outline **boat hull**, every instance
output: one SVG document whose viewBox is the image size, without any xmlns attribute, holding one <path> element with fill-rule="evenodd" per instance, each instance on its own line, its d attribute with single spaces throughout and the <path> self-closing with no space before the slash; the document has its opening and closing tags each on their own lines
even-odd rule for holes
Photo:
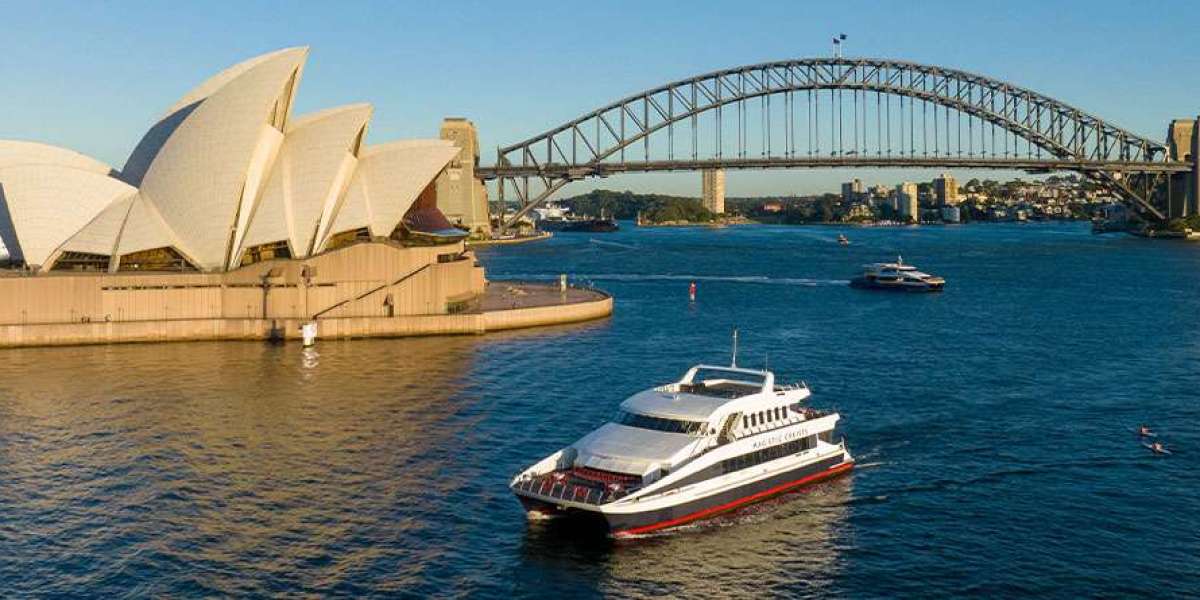
<svg viewBox="0 0 1200 600">
<path fill-rule="evenodd" d="M 561 228 L 560 231 L 566 233 L 608 233 L 617 231 L 619 227 L 615 220 L 607 219 L 595 219 L 586 221 L 573 222 Z"/>
<path fill-rule="evenodd" d="M 603 505 L 592 508 L 566 506 L 516 493 L 531 518 L 562 517 L 605 529 L 615 537 L 627 537 L 675 527 L 716 516 L 784 493 L 839 476 L 851 470 L 854 464 L 847 454 L 843 453 L 746 483 L 738 487 L 697 498 L 686 499 L 670 506 L 641 511 L 623 511 Z"/>
<path fill-rule="evenodd" d="M 936 292 L 942 292 L 945 284 L 914 284 L 892 283 L 883 283 L 863 277 L 852 278 L 850 283 L 851 287 L 862 289 L 866 289 L 921 293 Z"/>
<path fill-rule="evenodd" d="M 537 228 L 543 231 L 573 233 L 605 233 L 619 231 L 619 225 L 615 220 L 607 219 L 572 219 L 570 220 L 544 220 L 538 222 Z"/>
</svg>

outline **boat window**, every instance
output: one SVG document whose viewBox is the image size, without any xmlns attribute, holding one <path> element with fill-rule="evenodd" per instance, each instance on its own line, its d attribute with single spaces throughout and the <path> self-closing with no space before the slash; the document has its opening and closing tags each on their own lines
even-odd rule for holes
<svg viewBox="0 0 1200 600">
<path fill-rule="evenodd" d="M 645 429 L 675 433 L 682 433 L 692 435 L 703 435 L 705 428 L 705 422 L 670 419 L 622 411 L 614 421 L 619 424 Z"/>
<path fill-rule="evenodd" d="M 816 447 L 816 440 L 817 436 L 813 435 L 772 446 L 722 461 L 721 466 L 723 473 L 729 473 L 754 466 Z"/>
<path fill-rule="evenodd" d="M 749 426 L 749 417 L 744 415 L 742 418 L 742 427 L 744 428 L 748 428 Z"/>
</svg>

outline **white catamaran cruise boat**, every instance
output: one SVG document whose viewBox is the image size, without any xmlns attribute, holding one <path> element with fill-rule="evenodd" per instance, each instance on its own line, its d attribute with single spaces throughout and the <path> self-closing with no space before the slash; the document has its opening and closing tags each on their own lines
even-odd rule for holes
<svg viewBox="0 0 1200 600">
<path fill-rule="evenodd" d="M 705 518 L 849 471 L 854 463 L 842 440 L 834 441 L 833 432 L 840 415 L 804 406 L 811 394 L 806 384 L 778 386 L 771 371 L 719 366 L 699 365 L 691 368 L 679 381 L 640 392 L 623 401 L 615 418 L 576 442 L 551 455 L 517 475 L 509 484 L 531 517 L 580 517 L 603 523 L 613 536 L 624 537 L 672 527 Z"/>
<path fill-rule="evenodd" d="M 876 263 L 863 266 L 864 272 L 861 276 L 853 278 L 850 282 L 851 286 L 860 288 L 923 292 L 936 292 L 944 290 L 945 282 L 943 278 L 919 271 L 915 266 L 905 264 L 899 256 L 896 263 Z"/>
</svg>

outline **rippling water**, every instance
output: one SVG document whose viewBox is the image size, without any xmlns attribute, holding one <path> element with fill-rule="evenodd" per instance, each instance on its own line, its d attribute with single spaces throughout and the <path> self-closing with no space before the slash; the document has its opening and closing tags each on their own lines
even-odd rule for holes
<svg viewBox="0 0 1200 600">
<path fill-rule="evenodd" d="M 1200 246 L 1091 235 L 1084 224 L 847 230 L 852 246 L 836 245 L 837 228 L 634 229 L 598 236 L 562 234 L 550 241 L 480 252 L 492 278 L 554 279 L 561 271 L 615 293 L 616 313 L 609 321 L 502 335 L 322 343 L 314 349 L 243 342 L 0 350 L 0 591 L 6 596 L 74 594 L 152 596 L 275 594 L 458 596 L 964 596 L 1194 596 L 1200 588 L 1200 326 Z M 729 329 L 742 329 L 742 364 L 769 364 L 783 380 L 804 379 L 815 389 L 814 405 L 842 410 L 844 434 L 861 467 L 848 476 L 680 531 L 621 542 L 590 538 L 552 524 L 529 524 L 505 487 L 514 472 L 597 426 L 632 391 L 674 378 L 695 361 L 727 361 Z M 845 283 L 861 263 L 897 255 L 949 280 L 944 295 L 893 295 L 852 290 Z M 1140 446 L 1131 429 L 1144 420 L 1156 428 L 1176 454 L 1157 459 Z M 689 280 L 699 281 L 699 302 L 685 301 Z"/>
</svg>

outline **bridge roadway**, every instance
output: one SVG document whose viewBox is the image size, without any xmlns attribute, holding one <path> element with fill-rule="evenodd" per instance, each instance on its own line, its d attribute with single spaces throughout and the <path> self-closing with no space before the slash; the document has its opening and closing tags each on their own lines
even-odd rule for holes
<svg viewBox="0 0 1200 600">
<path fill-rule="evenodd" d="M 475 169 L 476 177 L 485 180 L 530 177 L 576 180 L 594 176 L 603 177 L 616 174 L 673 171 L 694 171 L 706 169 L 844 168 L 963 168 L 1008 169 L 1036 172 L 1070 171 L 1079 172 L 1142 173 L 1188 173 L 1194 168 L 1190 162 L 1148 161 L 1095 161 L 1029 158 L 1004 159 L 983 157 L 974 158 L 954 157 L 884 157 L 875 156 L 851 157 L 806 157 L 723 158 L 694 160 L 670 160 L 603 162 L 584 165 L 553 163 L 541 165 L 480 166 Z"/>
</svg>

